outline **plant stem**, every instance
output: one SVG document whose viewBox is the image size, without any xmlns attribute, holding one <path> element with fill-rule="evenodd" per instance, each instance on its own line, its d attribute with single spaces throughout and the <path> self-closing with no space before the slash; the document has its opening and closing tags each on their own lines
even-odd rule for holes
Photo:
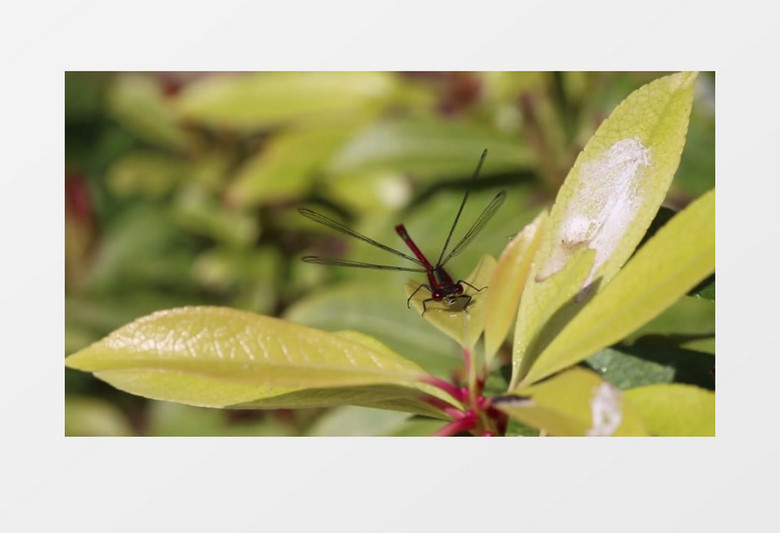
<svg viewBox="0 0 780 533">
<path fill-rule="evenodd" d="M 476 420 L 475 414 L 471 411 L 467 411 L 459 418 L 449 423 L 434 433 L 433 436 L 451 436 L 461 432 L 469 430 L 473 428 Z"/>
<path fill-rule="evenodd" d="M 456 400 L 461 402 L 465 401 L 465 397 L 461 389 L 446 380 L 433 376 L 426 376 L 420 380 L 438 388 L 446 392 Z"/>
</svg>

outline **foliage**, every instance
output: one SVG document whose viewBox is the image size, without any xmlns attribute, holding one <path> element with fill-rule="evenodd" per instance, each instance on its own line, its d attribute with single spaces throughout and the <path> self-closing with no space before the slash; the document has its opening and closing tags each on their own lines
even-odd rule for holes
<svg viewBox="0 0 780 533">
<path fill-rule="evenodd" d="M 714 116 L 706 98 L 712 77 L 685 73 L 661 76 L 599 73 L 287 73 L 239 74 L 66 74 L 66 434 L 217 434 L 278 435 L 377 434 L 714 435 L 714 197 Z M 506 203 L 476 240 L 447 267 L 475 287 L 467 310 L 423 309 L 424 289 L 405 303 L 422 281 L 394 271 L 330 268 L 300 262 L 300 256 L 310 254 L 389 264 L 381 250 L 349 241 L 300 217 L 294 208 L 308 203 L 381 242 L 393 243 L 392 228 L 401 220 L 425 253 L 440 248 L 480 152 L 489 154 L 462 216 L 460 235 L 501 186 L 508 191 Z"/>
</svg>

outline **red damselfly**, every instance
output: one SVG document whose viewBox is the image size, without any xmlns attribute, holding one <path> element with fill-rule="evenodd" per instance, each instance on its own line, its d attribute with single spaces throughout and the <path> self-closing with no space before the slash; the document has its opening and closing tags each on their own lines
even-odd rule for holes
<svg viewBox="0 0 780 533">
<path fill-rule="evenodd" d="M 456 282 L 443 267 L 465 248 L 484 227 L 502 204 L 506 195 L 504 191 L 499 192 L 489 203 L 458 243 L 448 252 L 448 247 L 472 187 L 479 173 L 488 152 L 484 150 L 465 193 L 439 257 L 435 265 L 431 263 L 413 241 L 402 223 L 395 226 L 395 230 L 413 253 L 414 257 L 398 250 L 380 243 L 349 228 L 341 223 L 309 209 L 299 208 L 301 214 L 314 221 L 401 257 L 418 265 L 416 268 L 386 265 L 312 256 L 306 256 L 301 259 L 305 262 L 336 266 L 403 271 L 425 273 L 428 279 L 428 284 L 421 284 L 412 294 L 407 301 L 408 308 L 412 297 L 423 287 L 431 293 L 431 297 L 423 301 L 423 315 L 427 309 L 427 302 L 443 302 L 448 308 L 460 301 L 463 305 L 462 309 L 466 310 L 472 299 L 471 295 L 464 294 L 464 284 L 479 292 L 487 287 L 478 289 L 462 279 Z"/>
</svg>

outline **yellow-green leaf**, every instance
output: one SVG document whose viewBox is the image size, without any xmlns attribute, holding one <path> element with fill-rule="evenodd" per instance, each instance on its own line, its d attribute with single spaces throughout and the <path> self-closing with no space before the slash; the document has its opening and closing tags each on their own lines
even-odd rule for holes
<svg viewBox="0 0 780 533">
<path fill-rule="evenodd" d="M 563 269 L 541 283 L 529 278 L 521 298 L 515 329 L 512 362 L 513 366 L 510 390 L 515 387 L 521 377 L 525 375 L 543 348 L 551 341 L 564 325 L 581 308 L 581 303 L 578 299 L 582 285 L 591 269 L 595 254 L 593 250 L 583 249 Z"/>
<path fill-rule="evenodd" d="M 542 228 L 547 216 L 547 212 L 543 211 L 515 237 L 501 254 L 491 278 L 490 285 L 499 289 L 488 292 L 485 328 L 485 343 L 486 359 L 488 364 L 505 339 L 515 317 L 521 295 L 543 232 Z"/>
<path fill-rule="evenodd" d="M 334 126 L 284 132 L 270 139 L 261 152 L 248 160 L 238 172 L 228 192 L 229 200 L 239 205 L 259 205 L 293 199 L 303 194 L 310 186 L 316 171 L 330 155 L 348 136 L 352 130 L 351 126 L 338 127 Z"/>
<path fill-rule="evenodd" d="M 540 335 L 540 328 L 551 330 L 547 320 L 533 315 L 556 313 L 558 306 L 534 293 L 545 290 L 545 281 L 564 270 L 585 249 L 594 251 L 594 259 L 589 271 L 578 289 L 583 289 L 594 282 L 599 284 L 570 304 L 568 316 L 573 316 L 600 287 L 604 287 L 631 255 L 645 233 L 665 196 L 679 162 L 686 135 L 696 74 L 681 73 L 658 79 L 629 95 L 601 125 L 579 156 L 561 188 L 551 211 L 548 224 L 518 311 L 518 324 L 527 323 L 530 327 L 520 327 L 516 330 L 513 360 L 516 370 L 512 383 L 517 383 L 546 344 L 549 334 L 539 342 L 529 342 Z M 565 287 L 571 297 L 576 294 L 575 287 Z"/>
<path fill-rule="evenodd" d="M 627 399 L 642 415 L 651 434 L 661 436 L 715 436 L 715 392 L 689 385 L 679 384 L 659 384 L 644 386 L 629 390 L 624 393 Z"/>
<path fill-rule="evenodd" d="M 366 385 L 362 386 L 302 389 L 279 394 L 241 404 L 235 404 L 230 407 L 245 409 L 275 409 L 279 408 L 292 409 L 318 407 L 330 407 L 340 405 L 350 405 L 405 412 L 436 418 L 446 419 L 447 415 L 424 400 L 428 395 L 412 387 L 397 385 Z M 455 405 L 455 401 L 439 392 L 434 397 L 446 396 L 445 402 Z"/>
<path fill-rule="evenodd" d="M 334 175 L 328 175 L 316 192 L 332 202 L 351 212 L 362 215 L 370 214 L 374 215 L 384 212 L 396 212 L 406 206 L 411 201 L 412 189 L 408 176 L 401 172 L 387 169 Z"/>
<path fill-rule="evenodd" d="M 362 345 L 374 352 L 385 356 L 389 358 L 395 358 L 399 357 L 396 353 L 377 339 L 363 333 L 355 331 L 340 331 L 335 334 L 345 339 Z M 432 396 L 434 396 L 457 405 L 454 399 L 440 389 L 425 383 L 416 383 L 415 387 L 420 390 L 425 392 Z"/>
<path fill-rule="evenodd" d="M 564 368 L 577 363 L 595 352 L 620 340 L 658 315 L 715 270 L 715 193 L 713 189 L 695 201 L 675 216 L 650 239 L 608 285 L 599 292 L 544 350 L 536 360 L 524 380 L 527 384 L 538 381 Z"/>
<path fill-rule="evenodd" d="M 420 390 L 410 386 L 396 385 L 370 385 L 321 388 L 273 387 L 227 381 L 220 377 L 139 368 L 95 372 L 95 376 L 118 389 L 143 397 L 202 407 L 252 409 L 292 409 L 326 407 L 338 405 L 359 405 L 383 408 L 442 418 L 442 412 L 432 407 L 423 400 L 425 394 Z M 439 391 L 436 396 L 450 403 L 454 401 Z"/>
<path fill-rule="evenodd" d="M 431 293 L 422 286 L 419 281 L 406 281 L 405 290 L 408 298 L 414 293 L 410 303 L 429 323 L 459 343 L 465 348 L 473 348 L 482 333 L 485 323 L 485 303 L 489 289 L 488 284 L 496 263 L 495 259 L 486 254 L 465 281 L 472 286 L 483 290 L 475 290 L 464 283 L 464 294 L 471 297 L 470 302 L 465 298 L 459 298 L 453 305 L 448 307 L 444 302 L 425 301 L 431 298 Z M 468 302 L 467 309 L 463 308 Z"/>
<path fill-rule="evenodd" d="M 597 373 L 575 366 L 543 382 L 516 391 L 517 396 L 507 396 L 493 401 L 495 406 L 517 420 L 555 436 L 639 436 L 647 434 L 640 416 L 630 403 L 624 401 L 622 393 L 618 388 L 602 379 Z"/>
<path fill-rule="evenodd" d="M 664 199 L 678 165 L 684 144 L 693 96 L 695 73 L 681 73 L 658 79 L 629 95 L 602 124 L 578 157 L 558 194 L 550 216 L 550 230 L 541 248 L 536 276 L 540 281 L 560 270 L 575 253 L 578 246 L 585 246 L 597 252 L 588 282 L 600 277 L 603 284 L 607 283 L 630 256 L 644 235 Z"/>
<path fill-rule="evenodd" d="M 475 162 L 484 149 L 488 149 L 489 153 L 482 170 L 483 174 L 506 172 L 515 172 L 519 169 L 528 168 L 533 162 L 533 154 L 528 148 L 519 142 L 516 136 L 505 135 L 467 122 L 414 117 L 381 121 L 370 125 L 359 132 L 344 145 L 329 163 L 328 170 L 335 174 L 390 170 L 407 172 L 421 178 L 462 176 L 466 176 L 473 172 Z"/>
<path fill-rule="evenodd" d="M 186 307 L 157 312 L 139 319 L 115 331 L 100 341 L 66 358 L 66 365 L 72 368 L 97 373 L 100 378 L 108 378 L 112 373 L 155 372 L 170 376 L 189 375 L 227 384 L 269 387 L 339 387 L 378 384 L 402 384 L 416 387 L 418 379 L 426 374 L 420 367 L 387 349 L 379 350 L 368 346 L 368 342 L 355 342 L 344 337 L 260 315 L 226 308 L 210 307 Z"/>
<path fill-rule="evenodd" d="M 178 110 L 187 118 L 212 126 L 233 128 L 242 130 L 263 128 L 289 122 L 335 121 L 350 120 L 361 114 L 371 114 L 373 109 L 387 101 L 398 88 L 398 80 L 395 73 L 379 72 L 260 72 L 209 76 L 188 85 L 178 97 Z"/>
<path fill-rule="evenodd" d="M 407 308 L 402 290 L 389 296 L 387 287 L 395 284 L 388 285 L 385 281 L 378 283 L 371 281 L 343 283 L 315 291 L 300 299 L 286 310 L 283 318 L 315 328 L 330 331 L 345 329 L 359 331 L 371 336 L 419 365 L 430 373 L 437 375 L 449 375 L 460 363 L 463 358 L 453 352 L 450 340 L 421 320 L 416 312 Z M 397 281 L 397 289 L 401 289 L 404 281 Z"/>
</svg>

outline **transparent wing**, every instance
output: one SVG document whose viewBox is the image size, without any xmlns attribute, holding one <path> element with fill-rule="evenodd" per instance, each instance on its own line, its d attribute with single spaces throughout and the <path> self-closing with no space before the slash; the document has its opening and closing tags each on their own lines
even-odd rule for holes
<svg viewBox="0 0 780 533">
<path fill-rule="evenodd" d="M 501 191 L 495 196 L 479 216 L 475 222 L 461 240 L 456 244 L 452 250 L 439 264 L 441 266 L 445 265 L 449 260 L 459 254 L 483 228 L 486 224 L 493 216 L 503 203 L 506 197 L 505 191 Z"/>
<path fill-rule="evenodd" d="M 425 273 L 426 269 L 411 268 L 387 265 L 382 265 L 346 260 L 319 257 L 315 256 L 306 256 L 302 258 L 303 262 L 335 266 L 375 269 L 384 270 L 393 270 Z"/>
<path fill-rule="evenodd" d="M 419 260 L 400 251 L 380 243 L 332 219 L 321 214 L 305 208 L 298 208 L 299 213 L 316 222 L 377 247 L 413 262 L 423 267 L 423 265 Z M 327 264 L 343 266 L 353 266 L 363 268 L 370 268 L 369 264 L 365 263 L 359 264 L 346 264 L 355 262 L 348 261 L 334 262 L 340 260 L 322 258 L 322 264 Z M 403 269 L 399 267 L 393 267 L 399 270 L 421 271 L 416 269 Z M 319 262 L 310 260 L 306 262 Z M 323 261 L 331 261 L 326 263 Z"/>
<path fill-rule="evenodd" d="M 469 195 L 474 182 L 477 178 L 487 155 L 487 148 L 482 153 L 479 161 L 472 176 L 471 180 L 465 193 L 447 237 L 437 262 L 437 265 L 443 265 L 443 260 L 449 245 L 451 239 Z"/>
</svg>

